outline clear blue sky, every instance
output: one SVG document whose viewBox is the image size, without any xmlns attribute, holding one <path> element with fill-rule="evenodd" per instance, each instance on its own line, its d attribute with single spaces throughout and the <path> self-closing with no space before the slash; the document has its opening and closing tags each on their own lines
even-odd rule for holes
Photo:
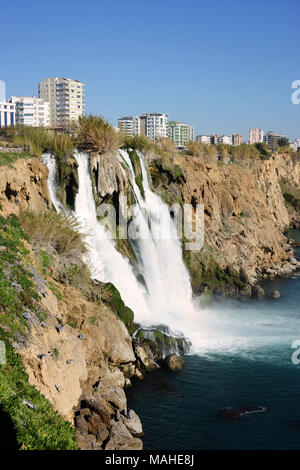
<svg viewBox="0 0 300 470">
<path fill-rule="evenodd" d="M 7 83 L 7 95 L 36 95 L 38 81 L 49 76 L 63 76 L 82 80 L 86 85 L 86 112 L 101 114 L 115 125 L 120 115 L 133 115 L 152 111 L 167 112 L 170 119 L 185 121 L 194 125 L 196 134 L 241 132 L 246 138 L 249 127 L 260 127 L 266 130 L 282 131 L 292 138 L 300 136 L 300 106 L 291 103 L 291 83 L 300 78 L 300 51 L 299 30 L 300 0 L 213 0 L 209 1 L 193 0 L 116 0 L 112 1 L 96 0 L 54 0 L 50 2 L 15 0 L 1 4 L 1 45 L 0 78 Z"/>
</svg>

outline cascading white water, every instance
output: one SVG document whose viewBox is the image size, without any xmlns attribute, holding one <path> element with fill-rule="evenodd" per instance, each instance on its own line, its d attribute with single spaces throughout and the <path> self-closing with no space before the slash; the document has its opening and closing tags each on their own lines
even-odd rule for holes
<svg viewBox="0 0 300 470">
<path fill-rule="evenodd" d="M 152 321 L 165 323 L 173 329 L 182 331 L 190 336 L 192 332 L 187 326 L 191 318 L 195 319 L 200 314 L 195 310 L 192 300 L 192 291 L 189 276 L 183 261 L 181 246 L 176 234 L 176 230 L 167 205 L 151 190 L 145 165 L 142 155 L 139 155 L 142 172 L 142 181 L 144 189 L 144 199 L 135 180 L 135 174 L 131 160 L 127 152 L 120 150 L 121 156 L 125 161 L 130 170 L 133 188 L 137 201 L 134 212 L 134 223 L 140 235 L 135 242 L 134 246 L 147 287 L 149 304 L 152 314 Z"/>
<path fill-rule="evenodd" d="M 276 304 L 278 311 L 274 313 L 275 306 L 268 304 L 258 310 L 255 305 L 228 304 L 222 307 L 204 309 L 195 307 L 192 298 L 192 293 L 188 274 L 182 259 L 180 243 L 175 236 L 175 229 L 167 206 L 150 189 L 146 168 L 142 155 L 140 159 L 143 177 L 144 200 L 135 179 L 134 171 L 128 153 L 121 151 L 122 158 L 130 170 L 133 188 L 137 202 L 134 213 L 133 225 L 145 235 L 135 241 L 134 246 L 141 270 L 147 286 L 147 291 L 137 280 L 128 260 L 119 253 L 102 224 L 97 221 L 96 211 L 90 174 L 88 156 L 75 151 L 75 157 L 78 163 L 79 189 L 76 199 L 76 214 L 89 234 L 88 241 L 90 248 L 87 260 L 92 270 L 94 278 L 106 282 L 112 282 L 119 290 L 126 304 L 134 310 L 136 321 L 147 324 L 164 323 L 174 330 L 182 331 L 193 342 L 193 350 L 203 353 L 211 351 L 231 351 L 237 349 L 247 350 L 253 347 L 284 341 L 290 341 L 299 329 L 298 304 L 290 308 L 289 316 L 280 310 L 280 304 Z M 56 195 L 57 181 L 56 162 L 52 155 L 44 154 L 44 161 L 49 170 L 48 185 L 53 204 L 58 211 L 65 210 Z M 151 233 L 168 234 L 170 229 L 172 237 L 168 239 L 151 238 Z"/>
<path fill-rule="evenodd" d="M 158 196 L 151 191 L 145 166 L 141 157 L 145 196 L 144 200 L 136 183 L 133 167 L 127 152 L 120 151 L 130 170 L 133 188 L 137 201 L 134 213 L 133 225 L 144 235 L 137 239 L 134 246 L 147 289 L 138 281 L 128 260 L 121 255 L 103 226 L 97 219 L 89 165 L 89 159 L 86 154 L 75 151 L 74 155 L 78 164 L 79 188 L 75 201 L 75 215 L 80 220 L 83 230 L 88 233 L 87 241 L 89 246 L 89 252 L 86 260 L 91 269 L 93 278 L 105 282 L 111 282 L 118 288 L 124 301 L 135 313 L 136 320 L 144 325 L 165 323 L 174 331 L 182 332 L 193 340 L 195 320 L 199 322 L 199 313 L 194 307 L 192 301 L 192 292 L 188 274 L 182 259 L 180 243 L 176 238 L 175 228 L 167 207 Z M 54 206 L 59 211 L 64 209 L 56 196 L 57 179 L 56 174 L 56 162 L 52 155 L 46 154 L 43 159 L 49 170 L 48 186 Z M 153 233 L 162 234 L 163 238 L 152 239 Z"/>
<path fill-rule="evenodd" d="M 151 319 L 151 313 L 147 305 L 145 298 L 145 289 L 137 280 L 130 265 L 129 261 L 118 252 L 103 225 L 97 221 L 97 217 L 89 166 L 89 158 L 86 154 L 75 151 L 75 157 L 78 164 L 79 190 L 75 200 L 75 214 L 89 234 L 88 239 L 88 243 L 90 248 L 88 256 L 88 263 L 92 270 L 93 277 L 103 282 L 112 282 L 119 290 L 124 301 L 135 313 L 137 319 L 142 318 L 149 320 Z"/>
<path fill-rule="evenodd" d="M 43 155 L 43 160 L 49 171 L 48 180 L 48 187 L 51 199 L 53 204 L 55 208 L 58 212 L 63 211 L 64 211 L 64 207 L 58 199 L 56 195 L 56 191 L 58 186 L 57 174 L 56 163 L 54 156 L 50 153 L 46 153 L 44 154 Z"/>
</svg>

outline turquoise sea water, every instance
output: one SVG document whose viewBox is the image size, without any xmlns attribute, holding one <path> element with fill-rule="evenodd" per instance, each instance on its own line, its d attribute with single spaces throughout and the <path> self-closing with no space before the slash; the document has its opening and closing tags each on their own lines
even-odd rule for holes
<svg viewBox="0 0 300 470">
<path fill-rule="evenodd" d="M 129 406 L 137 411 L 142 421 L 145 433 L 144 442 L 144 449 L 300 449 L 300 366 L 291 362 L 292 354 L 297 350 L 292 347 L 293 342 L 300 339 L 300 277 L 296 275 L 289 279 L 272 281 L 264 286 L 270 289 L 278 289 L 281 293 L 281 297 L 277 302 L 272 299 L 260 301 L 216 303 L 203 313 L 203 329 L 208 338 L 198 353 L 185 357 L 185 365 L 182 371 L 175 373 L 161 369 L 148 374 L 144 380 L 136 383 L 127 393 Z M 268 408 L 268 413 L 250 415 L 231 422 L 224 421 L 217 417 L 217 413 L 226 406 L 240 405 L 262 405 Z M 290 231 L 289 236 L 300 241 L 300 231 Z M 297 252 L 299 257 L 300 251 L 298 247 Z"/>
</svg>

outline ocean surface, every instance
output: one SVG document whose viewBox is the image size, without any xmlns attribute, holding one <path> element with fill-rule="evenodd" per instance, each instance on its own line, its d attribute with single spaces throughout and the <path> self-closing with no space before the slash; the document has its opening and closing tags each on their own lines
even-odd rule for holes
<svg viewBox="0 0 300 470">
<path fill-rule="evenodd" d="M 203 333 L 203 346 L 197 349 L 197 353 L 185 356 L 185 365 L 182 371 L 176 373 L 160 368 L 146 376 L 145 380 L 136 382 L 127 392 L 129 407 L 135 409 L 142 421 L 145 434 L 143 440 L 145 449 L 154 450 L 174 449 L 178 450 L 203 449 L 300 449 L 300 365 L 297 360 L 300 356 L 300 272 L 289 279 L 272 281 L 264 284 L 265 290 L 278 289 L 281 294 L 280 300 L 267 299 L 262 301 L 250 300 L 244 303 L 233 301 L 225 301 L 213 304 L 199 313 L 199 320 Z M 265 413 L 249 415 L 230 422 L 220 419 L 217 415 L 222 408 L 237 405 L 263 405 L 269 410 Z M 292 230 L 288 235 L 296 240 L 300 241 L 300 231 Z M 299 339 L 299 354 L 297 354 L 297 345 L 292 344 Z M 297 256 L 300 257 L 300 249 L 296 248 Z M 296 361 L 292 362 L 293 353 Z"/>
</svg>

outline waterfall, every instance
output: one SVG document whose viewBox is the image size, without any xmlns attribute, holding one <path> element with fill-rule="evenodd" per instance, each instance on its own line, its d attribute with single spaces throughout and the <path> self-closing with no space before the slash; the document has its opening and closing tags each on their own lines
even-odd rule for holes
<svg viewBox="0 0 300 470">
<path fill-rule="evenodd" d="M 176 228 L 170 215 L 168 206 L 151 190 L 143 157 L 139 152 L 139 156 L 142 172 L 142 182 L 144 190 L 144 198 L 135 180 L 135 174 L 131 160 L 127 152 L 120 150 L 121 156 L 125 161 L 130 170 L 133 188 L 137 201 L 134 212 L 134 219 L 135 227 L 139 229 L 140 236 L 133 245 L 140 264 L 141 271 L 147 285 L 149 306 L 152 313 L 152 320 L 165 323 L 174 329 L 182 329 L 185 323 L 184 318 L 196 314 L 192 301 L 192 290 L 188 273 L 182 258 L 182 251 L 180 243 L 177 237 Z"/>
<path fill-rule="evenodd" d="M 89 158 L 86 154 L 75 151 L 74 155 L 78 164 L 79 188 L 75 201 L 75 214 L 89 233 L 87 241 L 89 245 L 88 263 L 92 270 L 93 277 L 103 282 L 112 282 L 120 292 L 124 301 L 135 313 L 137 319 L 142 318 L 149 320 L 151 319 L 151 313 L 147 305 L 145 295 L 145 288 L 137 280 L 128 259 L 122 256 L 120 252 L 116 249 L 113 242 L 110 238 L 104 227 L 97 219 L 95 203 L 93 193 L 89 164 Z"/>
<path fill-rule="evenodd" d="M 77 151 L 74 155 L 78 164 L 79 188 L 75 201 L 75 209 L 74 213 L 81 223 L 83 231 L 87 232 L 87 241 L 89 249 L 86 261 L 91 269 L 93 278 L 103 282 L 111 282 L 118 288 L 125 303 L 134 311 L 136 321 L 145 326 L 165 324 L 181 337 L 183 333 L 189 337 L 193 343 L 195 322 L 199 322 L 199 311 L 193 307 L 192 292 L 188 273 L 183 261 L 180 243 L 176 236 L 176 230 L 167 205 L 151 190 L 143 157 L 139 154 L 142 171 L 144 192 L 144 199 L 135 180 L 134 170 L 129 156 L 127 152 L 120 150 L 120 156 L 126 163 L 130 171 L 133 190 L 137 203 L 134 208 L 133 227 L 143 235 L 132 243 L 146 287 L 139 282 L 128 260 L 116 248 L 114 242 L 104 227 L 97 219 L 88 155 Z M 49 171 L 48 184 L 53 203 L 58 211 L 64 209 L 56 196 L 57 181 L 56 176 L 56 164 L 53 156 L 49 154 L 43 156 Z"/>
<path fill-rule="evenodd" d="M 63 211 L 64 212 L 65 211 L 63 206 L 56 196 L 56 192 L 58 185 L 58 181 L 56 163 L 54 156 L 50 153 L 47 153 L 43 154 L 43 160 L 49 171 L 48 180 L 48 187 L 51 199 L 52 202 L 57 212 Z"/>
</svg>

